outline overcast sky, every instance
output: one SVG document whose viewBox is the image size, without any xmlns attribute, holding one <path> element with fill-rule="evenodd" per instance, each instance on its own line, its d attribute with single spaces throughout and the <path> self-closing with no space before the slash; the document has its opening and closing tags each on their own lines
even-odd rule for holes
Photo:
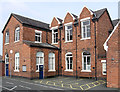
<svg viewBox="0 0 120 92">
<path fill-rule="evenodd" d="M 1 0 L 0 3 L 0 55 L 2 55 L 2 33 L 1 33 L 3 28 L 9 17 L 11 13 L 15 13 L 21 15 L 31 18 L 48 23 L 50 23 L 51 22 L 53 17 L 59 17 L 63 19 L 64 19 L 65 16 L 67 12 L 70 12 L 75 14 L 79 16 L 83 7 L 85 6 L 94 11 L 94 10 L 98 10 L 103 8 L 107 8 L 109 13 L 111 17 L 111 19 L 115 19 L 118 18 L 118 4 L 117 0 L 91 0 L 89 0 L 93 2 L 88 2 L 88 0 L 84 0 L 87 2 L 82 2 L 82 0 L 78 1 L 80 0 L 61 0 L 58 2 L 54 2 L 55 0 L 50 1 L 52 2 L 48 2 L 48 0 L 44 0 L 44 3 L 43 0 L 26 0 L 26 2 L 23 0 L 19 2 L 16 1 L 18 0 Z M 109 1 L 108 3 L 107 1 Z M 61 1 L 63 2 L 60 2 Z"/>
</svg>

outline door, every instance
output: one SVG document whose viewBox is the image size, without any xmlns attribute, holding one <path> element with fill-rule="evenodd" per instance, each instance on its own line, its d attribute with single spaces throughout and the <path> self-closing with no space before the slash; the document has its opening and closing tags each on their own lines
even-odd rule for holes
<svg viewBox="0 0 120 92">
<path fill-rule="evenodd" d="M 43 79 L 43 65 L 39 65 L 39 79 Z"/>
<path fill-rule="evenodd" d="M 8 69 L 9 64 L 6 64 L 6 76 L 9 76 L 9 67 Z"/>
</svg>

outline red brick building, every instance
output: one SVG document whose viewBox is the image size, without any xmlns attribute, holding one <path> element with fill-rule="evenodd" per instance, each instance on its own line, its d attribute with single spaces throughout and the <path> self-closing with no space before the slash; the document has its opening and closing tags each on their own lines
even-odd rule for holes
<svg viewBox="0 0 120 92">
<path fill-rule="evenodd" d="M 120 88 L 120 57 L 119 59 L 120 53 L 120 48 L 119 50 L 120 46 L 119 40 L 120 34 L 119 32 L 120 28 L 120 22 L 117 18 L 117 20 L 114 20 L 113 23 L 115 27 L 114 28 L 112 32 L 109 36 L 104 44 L 104 47 L 106 51 L 107 57 L 106 61 L 107 59 L 107 87 L 111 87 Z"/>
<path fill-rule="evenodd" d="M 3 34 L 3 59 L 5 62 L 5 75 L 7 76 L 11 75 L 12 76 L 19 76 L 31 78 L 42 78 L 50 76 L 55 76 L 62 75 L 66 76 L 87 77 L 105 77 L 106 79 L 106 52 L 103 45 L 107 38 L 108 38 L 109 34 L 114 27 L 113 23 L 108 12 L 106 8 L 100 10 L 94 11 L 88 9 L 88 8 L 84 7 L 81 12 L 79 16 L 77 16 L 74 14 L 68 12 L 63 20 L 59 18 L 54 17 L 50 25 L 45 23 L 28 18 L 15 14 L 11 14 L 11 15 L 2 32 Z M 107 76 L 109 76 L 108 73 Z M 108 53 L 107 56 L 108 58 Z"/>
<path fill-rule="evenodd" d="M 11 75 L 12 76 L 19 76 L 31 78 L 35 78 L 39 77 L 39 69 L 40 67 L 43 68 L 41 73 L 42 73 L 41 79 L 43 77 L 51 76 L 55 76 L 58 75 L 58 48 L 50 44 L 51 43 L 50 36 L 51 32 L 49 29 L 49 25 L 45 23 L 41 22 L 31 19 L 14 14 L 11 14 L 9 19 L 4 28 L 3 33 L 3 59 L 5 62 L 5 75 L 7 76 Z M 54 63 L 53 65 L 51 64 Z M 49 64 L 49 66 L 47 65 Z M 48 62 L 49 60 L 49 63 Z"/>
<path fill-rule="evenodd" d="M 79 16 L 79 17 L 73 14 L 68 12 L 65 17 L 62 23 L 63 27 L 62 29 L 59 28 L 61 23 L 60 24 L 59 18 L 55 18 L 55 16 L 53 19 L 50 26 L 51 27 L 53 39 L 52 44 L 53 45 L 57 46 L 61 51 L 61 57 L 60 55 L 61 60 L 60 61 L 63 68 L 62 69 L 62 74 L 66 76 L 70 76 L 89 77 L 96 77 L 94 76 L 101 77 L 105 77 L 107 73 L 103 73 L 101 60 L 103 59 L 104 62 L 105 56 L 105 51 L 103 47 L 103 45 L 108 36 L 108 31 L 113 28 L 112 22 L 110 18 L 109 14 L 106 8 L 96 11 L 91 11 L 85 7 L 84 7 L 82 11 Z M 57 36 L 59 40 L 56 42 L 54 42 L 54 38 L 57 31 L 58 35 L 59 36 Z M 95 57 L 96 59 L 97 64 L 95 64 Z M 76 23 L 77 21 L 77 25 Z M 95 42 L 96 40 L 96 44 Z M 105 25 L 107 26 L 104 26 Z"/>
</svg>

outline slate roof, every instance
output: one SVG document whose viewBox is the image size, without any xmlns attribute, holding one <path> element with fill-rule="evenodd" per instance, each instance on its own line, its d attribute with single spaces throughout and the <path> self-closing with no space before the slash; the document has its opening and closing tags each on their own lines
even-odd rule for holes
<svg viewBox="0 0 120 92">
<path fill-rule="evenodd" d="M 17 20 L 18 18 L 18 22 L 19 21 L 23 24 L 27 24 L 32 26 L 41 27 L 39 28 L 49 29 L 49 24 L 39 21 L 29 18 L 19 15 L 15 14 L 12 13 L 12 14 Z"/>
<path fill-rule="evenodd" d="M 15 17 L 18 21 L 24 25 L 30 26 L 31 27 L 35 27 L 47 30 L 49 30 L 49 24 L 36 20 L 29 18 L 19 15 L 12 13 L 11 14 L 2 32 L 2 34 L 9 21 L 11 17 L 11 16 Z"/>
<path fill-rule="evenodd" d="M 46 43 L 36 43 L 32 41 L 23 40 L 23 44 L 24 43 L 29 46 L 32 47 L 39 47 L 48 48 L 55 49 L 59 49 L 59 48 L 53 45 Z"/>
<path fill-rule="evenodd" d="M 116 20 L 112 20 L 113 26 L 115 27 L 120 20 L 120 19 L 114 19 Z"/>
<path fill-rule="evenodd" d="M 91 11 L 96 14 L 96 18 L 99 19 L 102 15 L 107 9 L 108 8 L 104 8 L 96 11 Z"/>
<path fill-rule="evenodd" d="M 62 22 L 63 20 L 57 17 L 58 21 L 62 24 Z"/>
<path fill-rule="evenodd" d="M 77 20 L 78 16 L 72 13 L 71 13 L 74 17 L 75 18 L 76 18 Z"/>
</svg>

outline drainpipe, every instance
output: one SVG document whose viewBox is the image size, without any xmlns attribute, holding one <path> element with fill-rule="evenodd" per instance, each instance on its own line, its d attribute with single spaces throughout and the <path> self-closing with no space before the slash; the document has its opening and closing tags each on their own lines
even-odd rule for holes
<svg viewBox="0 0 120 92">
<path fill-rule="evenodd" d="M 59 35 L 60 37 L 59 42 L 60 40 L 59 47 L 59 56 L 58 57 L 60 58 L 60 63 L 59 61 L 58 59 L 58 70 L 60 66 L 61 67 L 61 66 L 62 61 L 61 63 L 62 59 L 61 53 L 62 55 L 61 50 L 61 31 L 63 27 L 61 23 L 59 27 L 60 28 L 58 28 L 60 32 Z M 62 75 L 62 70 L 61 73 Z M 59 62 L 60 64 L 59 66 Z"/>
<path fill-rule="evenodd" d="M 77 32 L 78 20 L 76 19 L 74 23 L 74 25 L 76 33 L 76 80 L 78 76 L 77 75 Z"/>
<path fill-rule="evenodd" d="M 96 43 L 96 22 L 97 20 L 95 12 L 94 14 L 94 18 L 93 16 L 92 20 L 94 23 L 94 30 L 95 42 L 95 47 L 94 45 L 95 51 L 95 80 L 97 80 L 97 57 L 96 52 L 97 48 Z"/>
</svg>

